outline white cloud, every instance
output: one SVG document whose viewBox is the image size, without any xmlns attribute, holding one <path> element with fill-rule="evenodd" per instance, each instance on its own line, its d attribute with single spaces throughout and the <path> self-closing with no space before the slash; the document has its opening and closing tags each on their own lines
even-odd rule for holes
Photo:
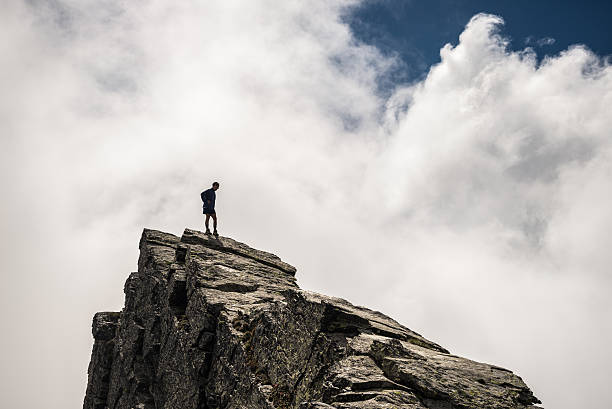
<svg viewBox="0 0 612 409">
<path fill-rule="evenodd" d="M 547 58 L 539 68 L 531 52 L 507 52 L 505 41 L 494 33 L 500 21 L 496 16 L 478 15 L 468 24 L 456 48 L 448 45 L 441 50 L 442 62 L 431 69 L 427 79 L 408 90 L 399 90 L 411 104 L 395 125 L 390 147 L 380 158 L 386 173 L 397 182 L 385 189 L 389 203 L 395 203 L 396 212 L 409 213 L 410 217 L 463 232 L 473 228 L 494 227 L 493 231 L 504 233 L 500 240 L 521 252 L 535 245 L 539 257 L 560 258 L 566 251 L 555 252 L 551 242 L 553 231 L 573 217 L 586 229 L 589 224 L 580 213 L 588 208 L 597 209 L 599 203 L 608 203 L 612 197 L 606 196 L 605 181 L 609 174 L 605 165 L 609 161 L 611 120 L 605 112 L 612 87 L 611 69 L 585 48 L 574 47 L 553 58 Z M 583 203 L 581 198 L 589 188 L 602 194 L 597 199 Z M 569 241 L 575 240 L 571 230 L 561 234 Z M 585 207 L 573 216 L 569 214 L 575 206 Z M 603 220 L 593 221 L 593 231 L 598 230 Z M 601 272 L 608 271 L 605 261 L 597 268 Z M 568 195 L 567 189 L 577 189 Z M 574 244 L 582 243 L 588 235 Z"/>
<path fill-rule="evenodd" d="M 594 391 L 610 379 L 605 370 L 612 356 L 604 350 L 612 335 L 605 316 L 610 310 L 609 298 L 611 257 L 605 237 L 612 221 L 612 196 L 607 188 L 612 180 L 610 157 L 612 119 L 605 112 L 612 96 L 612 71 L 606 63 L 582 47 L 574 47 L 538 65 L 532 52 L 508 52 L 505 41 L 495 34 L 500 20 L 494 16 L 478 15 L 468 25 L 456 47 L 446 45 L 441 52 L 442 59 L 423 82 L 398 91 L 408 108 L 388 118 L 400 118 L 387 125 L 393 131 L 388 149 L 378 159 L 385 182 L 385 202 L 392 204 L 384 214 L 393 222 L 391 231 L 405 230 L 405 269 L 424 272 L 420 285 L 429 285 L 429 295 L 418 296 L 422 304 L 436 306 L 428 322 L 447 322 L 446 329 L 436 324 L 425 333 L 439 333 L 439 340 L 454 339 L 456 347 L 476 357 L 485 350 L 502 363 L 510 356 L 525 363 L 522 369 L 509 365 L 523 375 L 548 407 L 592 407 L 609 405 L 608 398 Z M 587 339 L 594 353 L 581 353 Z M 402 288 L 416 284 L 411 274 Z"/>
<path fill-rule="evenodd" d="M 530 45 L 534 44 L 540 47 L 551 45 L 555 44 L 556 40 L 554 38 L 550 37 L 545 37 L 537 39 L 532 36 L 530 36 L 525 39 L 525 43 L 526 45 Z"/>
<path fill-rule="evenodd" d="M 540 46 L 552 45 L 557 41 L 553 38 L 549 37 L 545 37 L 538 40 L 537 39 L 537 44 Z"/>
<path fill-rule="evenodd" d="M 0 50 L 13 58 L 0 60 L 0 109 L 3 210 L 1 219 L 4 274 L 2 319 L 8 327 L 2 340 L 2 360 L 15 368 L 14 374 L 2 372 L 3 404 L 8 407 L 70 407 L 81 404 L 91 343 L 87 330 L 94 311 L 122 307 L 122 282 L 136 265 L 138 235 L 143 226 L 179 232 L 185 227 L 201 227 L 199 192 L 213 180 L 221 180 L 219 195 L 221 233 L 276 253 L 298 266 L 300 285 L 380 309 L 459 354 L 507 366 L 521 374 L 547 407 L 606 407 L 612 332 L 609 322 L 610 255 L 605 240 L 610 223 L 610 107 L 612 87 L 610 66 L 583 47 L 574 47 L 538 65 L 532 51 L 509 52 L 496 30 L 502 19 L 482 14 L 471 20 L 456 45 L 441 49 L 442 60 L 421 83 L 398 91 L 386 102 L 375 91 L 394 61 L 355 41 L 340 15 L 351 2 L 152 2 L 134 5 L 109 0 L 102 3 L 68 1 L 9 3 L 0 17 Z M 40 394 L 30 394 L 33 382 L 41 385 Z"/>
</svg>

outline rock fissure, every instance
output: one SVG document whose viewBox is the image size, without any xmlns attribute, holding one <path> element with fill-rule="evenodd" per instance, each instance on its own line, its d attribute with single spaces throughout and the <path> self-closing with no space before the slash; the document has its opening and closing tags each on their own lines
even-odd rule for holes
<svg viewBox="0 0 612 409">
<path fill-rule="evenodd" d="M 305 361 L 305 366 L 309 365 L 313 355 L 316 348 L 317 342 L 322 332 L 320 330 L 315 333 L 315 334 L 311 344 L 310 351 L 306 360 Z M 300 373 L 296 381 L 293 386 L 293 391 L 297 390 L 303 379 L 305 375 L 308 368 L 304 367 L 300 372 Z"/>
<path fill-rule="evenodd" d="M 386 408 L 409 409 L 527 409 L 539 402 L 521 379 L 509 370 L 452 355 L 444 348 L 379 312 L 355 306 L 345 300 L 301 290 L 295 282 L 295 269 L 276 256 L 224 237 L 216 239 L 188 228 L 181 237 L 145 228 L 141 239 L 138 271 L 129 275 L 124 288 L 125 304 L 123 311 L 96 313 L 92 326 L 94 340 L 84 409 L 209 409 L 216 408 L 281 409 L 367 409 Z"/>
</svg>

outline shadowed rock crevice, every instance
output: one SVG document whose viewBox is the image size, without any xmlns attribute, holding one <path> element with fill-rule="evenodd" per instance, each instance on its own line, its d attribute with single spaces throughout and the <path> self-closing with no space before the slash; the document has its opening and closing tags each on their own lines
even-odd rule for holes
<svg viewBox="0 0 612 409">
<path fill-rule="evenodd" d="M 94 343 L 91 360 L 88 371 L 89 379 L 84 406 L 99 409 L 107 408 L 107 402 L 109 387 L 111 369 L 113 361 L 113 353 L 115 346 L 115 335 L 121 314 L 117 312 L 100 312 L 95 314 L 92 326 L 92 332 L 94 339 Z"/>
<path fill-rule="evenodd" d="M 181 238 L 167 233 L 145 229 L 141 238 L 138 271 L 129 275 L 124 288 L 126 304 L 120 313 L 99 313 L 94 316 L 93 329 L 94 341 L 84 408 L 106 409 L 151 408 L 177 409 L 240 408 L 361 409 L 372 408 L 427 409 L 533 408 L 538 401 L 521 379 L 509 370 L 451 355 L 447 350 L 381 313 L 353 305 L 345 300 L 301 290 L 296 284 L 294 268 L 276 256 L 224 237 L 217 239 L 187 228 Z"/>
</svg>

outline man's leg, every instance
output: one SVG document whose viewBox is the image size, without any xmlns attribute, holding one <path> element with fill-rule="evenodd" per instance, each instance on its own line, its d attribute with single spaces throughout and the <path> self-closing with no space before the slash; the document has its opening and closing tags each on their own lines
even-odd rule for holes
<svg viewBox="0 0 612 409">
<path fill-rule="evenodd" d="M 208 214 L 206 214 L 205 221 L 206 232 L 210 233 L 209 227 L 209 223 L 210 215 Z"/>
<path fill-rule="evenodd" d="M 216 214 L 213 214 L 211 215 L 213 219 L 213 224 L 214 232 L 218 231 L 217 230 L 217 218 Z"/>
</svg>

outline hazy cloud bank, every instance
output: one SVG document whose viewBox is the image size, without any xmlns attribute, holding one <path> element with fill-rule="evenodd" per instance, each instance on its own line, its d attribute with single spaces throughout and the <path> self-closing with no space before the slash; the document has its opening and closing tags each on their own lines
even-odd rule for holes
<svg viewBox="0 0 612 409">
<path fill-rule="evenodd" d="M 440 61 L 422 82 L 398 89 L 390 99 L 381 98 L 376 89 L 396 63 L 372 47 L 357 43 L 340 17 L 353 2 L 152 2 L 134 4 L 110 1 L 10 1 L 0 17 L 0 49 L 7 58 L 0 60 L 0 108 L 2 183 L 3 320 L 7 327 L 2 342 L 2 372 L 3 404 L 8 407 L 71 407 L 81 403 L 91 343 L 88 329 L 93 311 L 122 307 L 122 283 L 136 263 L 138 234 L 144 226 L 180 233 L 185 226 L 201 228 L 199 192 L 216 178 L 222 183 L 219 198 L 221 233 L 276 253 L 297 266 L 302 287 L 341 296 L 381 310 L 459 354 L 507 366 L 523 376 L 547 407 L 604 407 L 611 402 L 604 389 L 610 380 L 610 261 L 605 237 L 612 226 L 610 145 L 612 82 L 609 64 L 580 46 L 537 64 L 533 51 L 507 52 L 504 38 L 497 33 L 501 19 L 487 15 L 474 16 L 455 46 L 443 46 Z M 29 393 L 36 383 L 41 394 Z"/>
</svg>

